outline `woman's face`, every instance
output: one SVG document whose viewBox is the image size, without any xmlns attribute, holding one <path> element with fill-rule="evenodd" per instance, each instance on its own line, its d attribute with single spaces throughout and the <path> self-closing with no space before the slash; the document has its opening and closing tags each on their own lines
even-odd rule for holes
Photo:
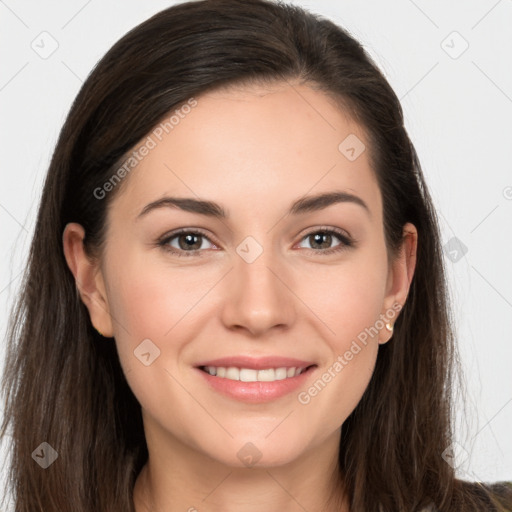
<svg viewBox="0 0 512 512">
<path fill-rule="evenodd" d="M 147 438 L 169 441 L 189 451 L 233 466 L 285 464 L 339 436 L 340 427 L 359 402 L 372 375 L 380 343 L 388 342 L 391 334 L 383 324 L 394 323 L 408 291 L 412 270 L 407 250 L 389 266 L 384 236 L 381 193 L 369 163 L 365 134 L 324 95 L 305 86 L 282 84 L 267 88 L 257 86 L 213 92 L 196 98 L 169 123 L 156 129 L 137 146 L 139 163 L 125 175 L 123 187 L 110 203 L 106 246 L 88 306 L 94 325 L 106 335 L 114 335 L 123 371 L 142 408 Z M 199 367 L 211 362 L 213 376 Z M 309 369 L 294 377 L 300 367 Z"/>
</svg>

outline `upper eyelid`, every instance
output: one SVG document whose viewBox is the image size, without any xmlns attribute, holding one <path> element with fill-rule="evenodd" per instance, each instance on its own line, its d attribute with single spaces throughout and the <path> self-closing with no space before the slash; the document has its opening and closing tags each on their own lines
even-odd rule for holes
<svg viewBox="0 0 512 512">
<path fill-rule="evenodd" d="M 166 234 L 159 238 L 159 242 L 167 242 L 170 240 L 175 238 L 180 235 L 185 234 L 193 233 L 194 234 L 198 234 L 209 240 L 212 244 L 218 245 L 213 239 L 200 228 L 185 228 L 181 229 L 178 229 L 178 231 L 172 231 Z"/>
</svg>

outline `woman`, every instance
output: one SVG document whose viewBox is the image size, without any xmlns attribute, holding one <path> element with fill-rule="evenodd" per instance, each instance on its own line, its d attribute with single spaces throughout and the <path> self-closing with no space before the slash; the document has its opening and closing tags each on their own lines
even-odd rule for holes
<svg viewBox="0 0 512 512">
<path fill-rule="evenodd" d="M 261 0 L 204 0 L 172 6 L 132 30 L 105 55 L 84 84 L 63 127 L 45 183 L 24 286 L 13 317 L 5 376 L 6 414 L 4 433 L 10 425 L 13 439 L 11 476 L 17 511 L 175 511 L 179 510 L 446 511 L 510 510 L 512 499 L 507 484 L 484 485 L 457 480 L 446 455 L 451 445 L 451 380 L 454 355 L 437 221 L 416 154 L 404 127 L 401 107 L 392 89 L 358 42 L 333 23 L 293 6 Z"/>
</svg>

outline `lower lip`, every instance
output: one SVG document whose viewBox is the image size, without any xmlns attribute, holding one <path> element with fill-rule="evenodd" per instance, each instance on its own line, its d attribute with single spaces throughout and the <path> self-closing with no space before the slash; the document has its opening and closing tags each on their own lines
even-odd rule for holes
<svg viewBox="0 0 512 512">
<path fill-rule="evenodd" d="M 277 399 L 291 393 L 304 384 L 316 367 L 312 366 L 297 376 L 271 382 L 244 382 L 213 376 L 197 367 L 196 369 L 213 389 L 227 396 L 241 401 L 253 403 L 262 403 Z"/>
</svg>

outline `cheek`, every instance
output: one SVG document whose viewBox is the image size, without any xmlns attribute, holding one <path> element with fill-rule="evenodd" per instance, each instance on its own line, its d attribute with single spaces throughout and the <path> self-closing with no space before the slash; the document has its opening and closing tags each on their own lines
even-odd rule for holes
<svg viewBox="0 0 512 512">
<path fill-rule="evenodd" d="M 135 342 L 147 338 L 161 341 L 172 338 L 172 331 L 182 329 L 189 319 L 187 315 L 194 312 L 194 306 L 199 303 L 209 282 L 208 277 L 202 272 L 189 268 L 181 268 L 167 266 L 160 261 L 156 263 L 135 254 L 127 254 L 118 260 L 119 264 L 115 265 L 110 272 L 109 301 L 115 324 L 116 336 L 122 339 L 129 338 Z"/>
<path fill-rule="evenodd" d="M 324 325 L 322 330 L 330 341 L 331 345 L 339 351 L 345 352 L 350 341 L 366 330 L 375 325 L 381 314 L 386 291 L 386 286 L 388 270 L 386 256 L 385 247 L 378 246 L 365 248 L 339 265 L 335 266 L 328 265 L 312 269 L 304 274 L 312 277 L 298 279 L 295 284 L 297 293 L 305 303 L 318 317 L 323 322 L 318 322 L 318 326 Z"/>
<path fill-rule="evenodd" d="M 190 322 L 194 304 L 201 300 L 200 285 L 193 272 L 184 272 L 174 271 L 152 264 L 136 255 L 125 254 L 125 258 L 117 258 L 119 264 L 112 268 L 109 281 L 109 301 L 114 322 L 115 341 L 121 365 L 129 386 L 144 409 L 164 418 L 174 418 L 175 412 L 170 406 L 178 403 L 183 392 L 173 379 L 182 350 L 190 336 L 194 337 L 194 322 Z"/>
<path fill-rule="evenodd" d="M 135 253 L 124 251 L 120 248 L 112 251 L 109 255 L 110 261 L 108 268 L 108 294 L 109 306 L 114 328 L 114 335 L 121 363 L 126 374 L 135 369 L 140 370 L 141 362 L 137 357 L 138 346 L 147 347 L 151 357 L 143 358 L 151 360 L 160 356 L 165 347 L 163 344 L 164 334 L 172 328 L 180 311 L 180 301 L 176 299 L 176 289 L 166 282 L 162 274 L 146 261 Z"/>
<path fill-rule="evenodd" d="M 170 375 L 177 371 L 184 350 L 190 341 L 200 336 L 211 309 L 211 295 L 206 295 L 218 280 L 218 269 L 210 268 L 201 272 L 190 267 L 177 268 L 165 264 L 162 259 L 150 262 L 141 254 L 128 252 L 127 248 L 110 254 L 109 281 L 109 303 L 114 325 L 115 340 L 121 364 L 129 383 L 140 402 L 144 404 L 156 403 L 170 391 L 167 386 L 172 384 Z"/>
<path fill-rule="evenodd" d="M 375 247 L 370 250 L 359 253 L 358 257 L 349 260 L 334 272 L 332 267 L 315 272 L 315 278 L 304 283 L 299 294 L 319 318 L 315 320 L 314 329 L 322 332 L 329 350 L 322 362 L 323 366 L 316 379 L 308 388 L 303 389 L 297 400 L 311 412 L 314 410 L 323 412 L 319 416 L 324 418 L 327 430 L 336 428 L 347 418 L 357 405 L 365 391 L 372 376 L 379 348 L 378 335 L 383 326 L 381 315 L 387 280 L 387 262 L 384 248 Z M 312 414 L 307 421 L 314 421 L 317 416 Z"/>
</svg>

